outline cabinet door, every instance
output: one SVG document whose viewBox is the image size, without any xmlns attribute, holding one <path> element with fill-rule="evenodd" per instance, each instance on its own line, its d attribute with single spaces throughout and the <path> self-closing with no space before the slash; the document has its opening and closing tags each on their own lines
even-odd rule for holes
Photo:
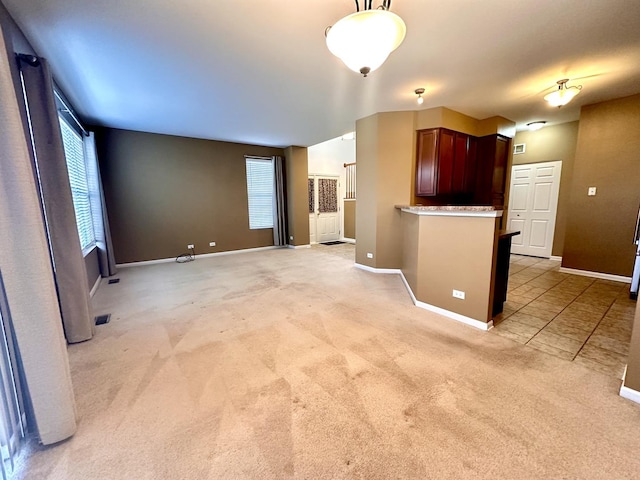
<svg viewBox="0 0 640 480">
<path fill-rule="evenodd" d="M 418 131 L 417 159 L 416 166 L 416 196 L 434 196 L 436 193 L 437 153 L 438 141 L 438 129 L 431 129 Z"/>
<path fill-rule="evenodd" d="M 454 163 L 455 139 L 455 132 L 449 130 L 441 129 L 438 150 L 438 164 L 437 171 L 438 175 L 437 186 L 437 194 L 439 195 L 453 193 Z"/>
<path fill-rule="evenodd" d="M 469 142 L 469 135 L 457 132 L 455 134 L 454 146 L 453 167 L 452 192 L 456 194 L 463 193 L 466 191 L 465 184 L 465 178 L 468 160 Z"/>
<path fill-rule="evenodd" d="M 465 171 L 465 182 L 464 193 L 471 195 L 474 193 L 476 184 L 476 173 L 477 169 L 476 165 L 477 159 L 477 137 L 471 136 L 469 138 L 467 159 Z"/>
<path fill-rule="evenodd" d="M 493 169 L 492 190 L 493 206 L 504 206 L 504 198 L 506 178 L 506 168 L 510 146 L 510 140 L 511 139 L 497 135 L 495 142 L 495 152 Z"/>
</svg>

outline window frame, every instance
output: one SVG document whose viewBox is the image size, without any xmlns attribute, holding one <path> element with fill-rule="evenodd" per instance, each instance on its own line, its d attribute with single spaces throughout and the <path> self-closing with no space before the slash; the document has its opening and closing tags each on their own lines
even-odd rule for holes
<svg viewBox="0 0 640 480">
<path fill-rule="evenodd" d="M 96 248 L 96 237 L 92 204 L 90 182 L 87 173 L 87 161 L 85 149 L 85 141 L 83 132 L 78 130 L 63 114 L 63 112 L 58 112 L 58 117 L 60 125 L 60 129 L 68 175 L 74 210 L 77 230 L 83 257 L 85 257 Z M 63 124 L 80 141 L 81 145 L 83 168 L 84 175 L 80 178 L 84 180 L 84 184 L 78 187 L 72 179 L 70 172 L 70 165 L 65 144 L 63 130 Z M 74 192 L 83 196 L 88 206 L 86 218 L 79 217 Z M 90 234 L 90 239 L 89 243 L 83 246 L 83 237 L 81 231 L 81 226 L 85 227 Z M 81 224 L 80 219 L 85 223 Z"/>
<path fill-rule="evenodd" d="M 275 170 L 273 158 L 267 157 L 245 156 L 245 173 L 247 189 L 248 215 L 249 230 L 274 229 L 274 207 L 275 185 Z M 269 175 L 268 182 L 264 182 L 264 179 L 257 177 L 250 177 L 251 169 L 249 164 L 254 164 L 258 165 L 263 164 L 269 164 Z M 269 209 L 269 226 L 265 221 L 266 215 L 254 210 L 252 215 L 252 205 L 260 209 Z M 266 194 L 258 190 L 264 188 L 268 184 L 270 189 L 268 207 L 265 200 Z M 263 220 L 263 223 L 255 224 L 252 225 L 252 219 L 255 221 Z M 254 188 L 258 189 L 254 197 L 251 193 Z M 252 179 L 256 182 L 251 182 Z"/>
</svg>

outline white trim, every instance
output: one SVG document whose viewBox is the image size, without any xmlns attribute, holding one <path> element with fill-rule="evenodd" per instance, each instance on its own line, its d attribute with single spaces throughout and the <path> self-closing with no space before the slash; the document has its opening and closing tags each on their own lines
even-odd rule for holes
<svg viewBox="0 0 640 480">
<path fill-rule="evenodd" d="M 92 298 L 98 289 L 101 283 L 102 277 L 100 276 L 98 276 L 93 286 L 90 291 L 90 298 Z"/>
<path fill-rule="evenodd" d="M 486 323 L 454 312 L 417 300 L 403 273 L 401 271 L 400 273 L 401 278 L 415 306 L 441 315 L 468 325 L 481 330 L 487 331 L 493 328 L 493 319 Z"/>
<path fill-rule="evenodd" d="M 356 244 L 356 241 L 357 240 L 345 237 L 344 237 L 340 240 L 344 242 L 346 242 L 345 243 Z"/>
<path fill-rule="evenodd" d="M 355 198 L 351 199 L 345 198 L 343 198 L 343 201 L 347 202 L 348 201 L 354 201 L 355 203 L 356 199 Z"/>
<path fill-rule="evenodd" d="M 424 216 L 434 216 L 479 217 L 492 217 L 490 218 L 502 217 L 504 211 L 500 210 L 481 211 L 461 210 L 415 210 L 421 207 L 410 207 L 408 208 L 402 208 L 401 211 L 407 213 Z"/>
<path fill-rule="evenodd" d="M 622 397 L 632 401 L 640 404 L 640 392 L 625 386 L 623 383 L 618 394 Z"/>
<path fill-rule="evenodd" d="M 196 254 L 196 258 L 204 258 L 213 257 L 236 254 L 278 249 L 284 248 L 284 246 L 269 246 L 265 247 L 259 247 L 246 249 L 200 254 Z M 148 265 L 166 263 L 171 262 L 175 262 L 175 257 L 167 258 L 145 261 L 134 262 L 119 264 L 115 266 L 124 268 Z"/>
<path fill-rule="evenodd" d="M 287 248 L 294 249 L 300 249 L 311 248 L 311 246 L 310 244 L 302 245 L 289 245 L 291 244 L 287 245 Z"/>
<path fill-rule="evenodd" d="M 631 283 L 631 277 L 622 276 L 611 274 L 582 270 L 575 269 L 564 267 L 560 267 L 559 271 L 563 273 L 567 273 L 572 274 L 601 279 L 616 281 L 626 283 Z"/>
<path fill-rule="evenodd" d="M 357 263 L 354 264 L 355 267 L 372 273 L 383 274 L 401 274 L 401 270 L 399 269 L 390 269 L 376 268 L 361 264 Z"/>
<path fill-rule="evenodd" d="M 549 259 L 553 261 L 556 261 L 560 262 L 562 261 L 562 257 L 560 256 L 551 256 Z"/>
</svg>

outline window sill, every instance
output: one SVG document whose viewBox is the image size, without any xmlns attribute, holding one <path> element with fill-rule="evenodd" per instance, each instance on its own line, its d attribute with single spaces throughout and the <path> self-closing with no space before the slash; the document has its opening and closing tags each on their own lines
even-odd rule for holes
<svg viewBox="0 0 640 480">
<path fill-rule="evenodd" d="M 86 258 L 89 254 L 93 252 L 93 250 L 97 248 L 97 244 L 93 243 L 83 249 L 82 250 L 83 258 Z"/>
</svg>

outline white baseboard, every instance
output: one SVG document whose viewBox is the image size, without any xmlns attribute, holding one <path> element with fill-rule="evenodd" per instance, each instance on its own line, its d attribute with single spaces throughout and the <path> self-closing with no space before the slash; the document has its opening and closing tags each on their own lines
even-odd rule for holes
<svg viewBox="0 0 640 480">
<path fill-rule="evenodd" d="M 631 283 L 631 277 L 622 276 L 604 273 L 574 269 L 565 267 L 560 267 L 559 272 L 566 273 L 584 276 L 595 278 L 608 280 L 626 283 Z"/>
<path fill-rule="evenodd" d="M 555 261 L 561 262 L 562 261 L 562 257 L 560 256 L 552 256 L 551 255 L 550 260 Z"/>
<path fill-rule="evenodd" d="M 436 306 L 417 300 L 412 290 L 403 273 L 401 271 L 400 275 L 407 290 L 415 306 L 430 311 L 471 326 L 481 330 L 487 331 L 493 328 L 493 319 L 486 323 Z"/>
<path fill-rule="evenodd" d="M 346 243 L 355 244 L 356 244 L 356 240 L 354 239 L 344 237 L 340 240 Z"/>
<path fill-rule="evenodd" d="M 96 280 L 96 281 L 90 291 L 90 298 L 92 298 L 97 291 L 101 283 L 102 278 L 100 275 Z"/>
<path fill-rule="evenodd" d="M 305 244 L 307 245 L 287 245 L 288 248 L 292 249 L 296 249 L 311 248 L 311 245 L 309 244 Z"/>
<path fill-rule="evenodd" d="M 432 305 L 417 300 L 401 269 L 384 269 L 376 268 L 361 264 L 355 263 L 355 267 L 369 272 L 383 274 L 399 274 L 415 306 L 419 307 L 471 326 L 478 329 L 486 331 L 493 327 L 493 322 L 492 320 L 487 323 Z"/>
<path fill-rule="evenodd" d="M 285 246 L 269 246 L 265 247 L 259 247 L 246 249 L 200 254 L 196 254 L 196 258 L 205 258 L 229 255 L 246 253 L 269 250 L 285 248 Z M 168 258 L 145 261 L 134 262 L 119 264 L 115 266 L 124 268 L 148 265 L 158 264 L 171 262 L 175 262 L 175 257 Z"/>
<path fill-rule="evenodd" d="M 640 392 L 625 386 L 624 387 L 624 383 L 621 387 L 619 394 L 622 397 L 632 401 L 640 404 Z"/>
<path fill-rule="evenodd" d="M 385 274 L 401 274 L 401 270 L 399 269 L 390 269 L 376 268 L 361 264 L 355 263 L 355 267 L 372 273 Z"/>
</svg>

